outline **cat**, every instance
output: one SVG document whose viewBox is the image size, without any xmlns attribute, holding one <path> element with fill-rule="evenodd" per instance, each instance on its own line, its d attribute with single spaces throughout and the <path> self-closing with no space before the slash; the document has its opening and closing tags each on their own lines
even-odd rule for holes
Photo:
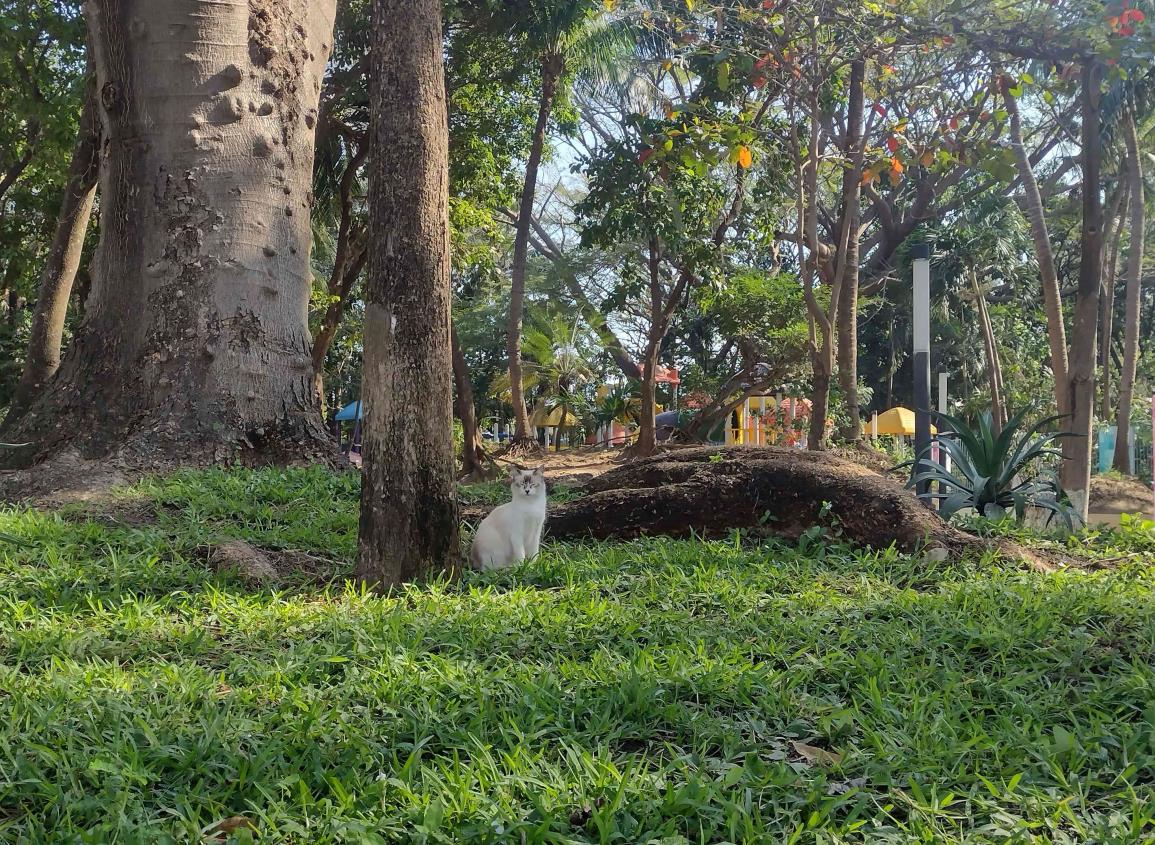
<svg viewBox="0 0 1155 845">
<path fill-rule="evenodd" d="M 481 522 L 474 534 L 471 551 L 471 564 L 475 569 L 484 570 L 507 568 L 539 554 L 542 532 L 546 515 L 546 487 L 543 467 L 532 470 L 513 469 L 509 478 L 513 500 L 496 508 Z"/>
</svg>

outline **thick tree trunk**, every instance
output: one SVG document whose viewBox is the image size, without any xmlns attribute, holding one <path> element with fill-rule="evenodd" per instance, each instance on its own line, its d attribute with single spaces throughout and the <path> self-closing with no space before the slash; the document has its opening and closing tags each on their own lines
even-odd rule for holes
<svg viewBox="0 0 1155 845">
<path fill-rule="evenodd" d="M 985 296 L 976 274 L 972 270 L 971 279 L 984 345 L 988 382 L 991 399 L 991 416 L 996 432 L 1001 431 L 1007 420 L 1006 410 L 1003 397 L 1001 364 L 996 339 Z"/>
<path fill-rule="evenodd" d="M 1114 302 L 1118 262 L 1124 216 L 1127 212 L 1129 186 L 1125 181 L 1116 191 L 1106 222 L 1106 229 L 1104 237 L 1106 265 L 1104 271 L 1103 288 L 1100 306 L 1101 322 L 1099 337 L 1099 366 L 1100 378 L 1099 393 L 1101 405 L 1100 418 L 1105 421 L 1111 418 L 1114 408 L 1111 398 L 1111 356 L 1114 332 Z"/>
<path fill-rule="evenodd" d="M 459 567 L 458 520 L 452 430 L 451 294 L 448 204 L 448 134 L 440 0 L 373 0 L 370 156 L 370 275 L 366 286 L 365 353 L 362 398 L 365 414 L 360 540 L 356 574 L 362 581 L 383 589 Z"/>
<path fill-rule="evenodd" d="M 1099 296 L 1102 274 L 1102 206 L 1100 192 L 1101 146 L 1100 117 L 1100 91 L 1101 67 L 1095 59 L 1084 64 L 1080 93 L 1082 117 L 1081 139 L 1082 145 L 1082 216 L 1080 269 L 1072 332 L 1073 337 L 1070 355 L 1069 390 L 1072 437 L 1065 441 L 1066 460 L 1063 484 L 1077 514 L 1087 522 L 1091 468 Z"/>
<path fill-rule="evenodd" d="M 59 367 L 63 331 L 73 285 L 80 263 L 98 181 L 100 145 L 100 125 L 95 75 L 91 75 L 87 84 L 85 102 L 80 118 L 77 138 L 57 220 L 55 235 L 41 275 L 39 290 L 31 323 L 30 336 L 24 368 L 10 404 L 6 424 L 11 424 L 21 416 Z"/>
<path fill-rule="evenodd" d="M 311 180 L 318 94 L 331 42 L 335 0 L 251 0 L 246 4 L 191 0 L 90 0 L 85 7 L 101 99 L 104 146 L 100 184 L 101 234 L 84 321 L 58 375 L 7 436 L 35 444 L 17 459 L 36 460 L 67 444 L 94 458 L 115 452 L 139 464 L 283 461 L 330 451 L 312 388 L 308 325 Z"/>
<path fill-rule="evenodd" d="M 858 359 L 857 314 L 859 289 L 860 217 L 860 195 L 864 152 L 862 148 L 865 70 L 865 60 L 859 59 L 852 64 L 850 80 L 848 120 L 845 151 L 850 163 L 843 175 L 843 230 L 840 237 L 841 261 L 841 278 L 836 319 L 838 372 L 847 418 L 840 432 L 842 441 L 854 443 L 863 439 L 858 393 Z"/>
<path fill-rule="evenodd" d="M 455 393 L 455 404 L 457 417 L 461 421 L 463 430 L 462 475 L 473 478 L 480 478 L 486 475 L 487 465 L 477 422 L 475 400 L 466 360 L 455 326 L 451 326 L 451 348 Z"/>
<path fill-rule="evenodd" d="M 1066 332 L 1060 291 L 1042 198 L 1029 156 L 1024 145 L 1017 99 L 1009 90 L 1014 86 L 1005 75 L 1001 80 L 1003 97 L 1010 119 L 1010 140 L 1024 194 L 1023 207 L 1029 222 L 1040 272 L 1048 331 L 1048 339 L 1057 407 L 1060 414 L 1067 414 L 1071 411 Z"/>
<path fill-rule="evenodd" d="M 520 354 L 529 241 L 533 215 L 538 172 L 543 154 L 547 129 L 555 98 L 558 81 L 564 72 L 564 58 L 555 54 L 545 54 L 541 60 L 541 88 L 538 115 L 526 168 L 515 233 L 514 251 L 511 272 L 511 295 L 509 316 L 507 326 L 507 351 L 515 429 L 512 446 L 523 447 L 530 444 L 528 411 L 524 400 Z"/>
<path fill-rule="evenodd" d="M 1129 472 L 1129 456 L 1130 418 L 1139 353 L 1140 305 L 1145 228 L 1146 224 L 1143 172 L 1138 137 L 1133 117 L 1129 112 L 1124 118 L 1122 128 L 1127 151 L 1127 176 L 1130 186 L 1130 230 L 1126 271 L 1125 329 L 1123 364 L 1120 379 L 1116 421 L 1117 431 L 1113 463 L 1116 471 Z"/>
</svg>

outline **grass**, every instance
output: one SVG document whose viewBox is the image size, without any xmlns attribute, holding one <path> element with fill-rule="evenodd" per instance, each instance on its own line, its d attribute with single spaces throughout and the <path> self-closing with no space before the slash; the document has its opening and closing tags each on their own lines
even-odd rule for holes
<svg viewBox="0 0 1155 845">
<path fill-rule="evenodd" d="M 985 560 L 929 564 L 890 552 L 863 552 L 838 546 L 666 541 L 547 548 L 543 558 L 516 571 L 415 588 L 385 600 L 343 585 L 256 591 L 201 564 L 196 548 L 229 536 L 331 559 L 338 575 L 349 565 L 355 542 L 356 479 L 315 471 L 188 473 L 138 487 L 117 512 L 157 516 L 114 521 L 21 510 L 0 513 L 0 529 L 35 545 L 0 550 L 0 842 L 154 843 L 200 841 L 223 819 L 240 816 L 249 824 L 212 841 L 482 843 L 1132 843 L 1155 838 L 1155 527 L 1136 523 L 1080 541 L 1117 562 L 1099 571 L 1043 575 Z"/>
</svg>

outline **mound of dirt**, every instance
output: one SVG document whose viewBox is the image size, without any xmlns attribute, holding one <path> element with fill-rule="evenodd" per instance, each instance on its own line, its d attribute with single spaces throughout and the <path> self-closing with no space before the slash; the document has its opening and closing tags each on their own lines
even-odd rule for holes
<svg viewBox="0 0 1155 845">
<path fill-rule="evenodd" d="M 1131 513 L 1151 513 L 1153 506 L 1153 495 L 1152 488 L 1138 479 L 1132 478 L 1096 475 L 1091 478 L 1090 501 L 1089 508 L 1091 512 L 1112 514 Z"/>
<path fill-rule="evenodd" d="M 720 537 L 738 528 L 759 535 L 795 540 L 817 527 L 855 544 L 877 548 L 895 547 L 904 552 L 932 551 L 935 558 L 945 553 L 984 552 L 991 549 L 1045 571 L 1054 567 L 1026 548 L 1007 541 L 989 542 L 951 527 L 896 482 L 862 466 L 830 454 L 771 447 L 698 447 L 676 450 L 620 466 L 585 483 L 582 498 L 550 508 L 545 532 L 553 539 L 630 539 L 645 536 Z M 468 522 L 478 522 L 490 508 L 467 508 L 462 513 Z"/>
</svg>

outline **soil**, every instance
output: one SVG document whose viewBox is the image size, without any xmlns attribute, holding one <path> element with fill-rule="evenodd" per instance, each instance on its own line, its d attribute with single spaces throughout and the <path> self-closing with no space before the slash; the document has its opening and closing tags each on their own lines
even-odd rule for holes
<svg viewBox="0 0 1155 845">
<path fill-rule="evenodd" d="M 1135 478 L 1117 477 L 1096 475 L 1091 478 L 1090 511 L 1094 513 L 1107 514 L 1138 513 L 1151 514 L 1155 497 L 1150 486 Z"/>
</svg>

